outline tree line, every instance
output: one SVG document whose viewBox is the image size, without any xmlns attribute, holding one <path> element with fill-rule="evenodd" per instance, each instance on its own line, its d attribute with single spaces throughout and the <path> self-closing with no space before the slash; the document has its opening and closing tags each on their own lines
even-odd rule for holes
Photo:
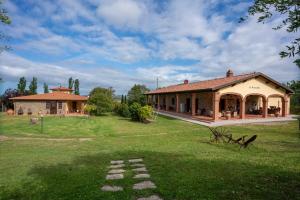
<svg viewBox="0 0 300 200">
<path fill-rule="evenodd" d="M 99 116 L 104 114 L 108 112 L 113 112 L 123 117 L 131 118 L 132 120 L 137 121 L 145 122 L 149 118 L 150 118 L 153 112 L 152 107 L 147 105 L 145 93 L 150 90 L 144 85 L 135 84 L 128 92 L 127 95 L 122 95 L 121 102 L 115 100 L 115 96 L 114 92 L 116 92 L 111 88 L 107 88 L 97 87 L 92 90 L 89 94 L 89 98 L 85 110 L 90 114 Z"/>
<path fill-rule="evenodd" d="M 8 108 L 13 108 L 13 103 L 8 99 L 11 98 L 21 96 L 33 95 L 37 94 L 38 84 L 38 79 L 35 77 L 33 77 L 28 86 L 27 88 L 27 81 L 25 77 L 21 77 L 18 82 L 17 84 L 17 88 L 16 89 L 10 88 L 6 89 L 4 93 L 4 94 L 1 95 L 1 102 L 3 107 L 10 109 Z M 69 85 L 68 88 L 72 89 L 74 90 L 74 94 L 79 95 L 80 93 L 79 88 L 80 84 L 79 79 L 75 79 L 74 81 L 72 77 L 70 77 L 68 81 Z M 44 82 L 43 87 L 43 89 L 44 93 L 49 93 L 49 89 L 48 84 Z"/>
</svg>

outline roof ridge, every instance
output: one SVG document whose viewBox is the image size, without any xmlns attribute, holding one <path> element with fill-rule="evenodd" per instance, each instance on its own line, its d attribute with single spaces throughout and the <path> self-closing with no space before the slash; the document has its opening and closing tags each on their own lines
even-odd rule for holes
<svg viewBox="0 0 300 200">
<path fill-rule="evenodd" d="M 201 80 L 189 83 L 186 85 L 196 84 L 202 82 L 208 81 L 212 81 L 216 80 L 225 79 L 229 77 L 221 77 L 217 78 L 204 80 Z M 236 77 L 250 75 L 258 73 L 254 71 L 255 72 L 252 72 L 244 73 L 233 76 L 234 77 Z M 153 91 L 165 88 L 172 87 L 176 86 L 185 85 L 184 83 L 178 83 L 180 84 L 176 84 L 163 87 L 156 89 Z"/>
<path fill-rule="evenodd" d="M 202 80 L 190 83 L 189 84 L 197 83 L 207 81 L 212 81 L 221 79 L 225 79 L 229 77 L 218 77 L 218 78 L 203 80 Z M 232 77 L 236 77 L 248 75 L 254 74 L 257 72 L 253 72 L 249 73 L 244 73 L 232 76 Z"/>
</svg>

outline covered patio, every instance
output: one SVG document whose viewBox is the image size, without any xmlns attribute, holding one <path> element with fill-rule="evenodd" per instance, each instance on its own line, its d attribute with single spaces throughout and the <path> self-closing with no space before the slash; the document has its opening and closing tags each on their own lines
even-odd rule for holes
<svg viewBox="0 0 300 200">
<path fill-rule="evenodd" d="M 226 74 L 226 77 L 222 78 L 205 81 L 201 81 L 193 83 L 189 83 L 186 79 L 183 84 L 165 87 L 147 93 L 147 101 L 149 105 L 153 106 L 156 110 L 179 116 L 201 121 L 235 120 L 244 119 L 279 117 L 286 117 L 289 113 L 289 98 L 292 93 L 292 90 L 276 82 L 272 79 L 261 73 L 255 73 L 233 76 L 233 72 L 229 70 Z"/>
</svg>

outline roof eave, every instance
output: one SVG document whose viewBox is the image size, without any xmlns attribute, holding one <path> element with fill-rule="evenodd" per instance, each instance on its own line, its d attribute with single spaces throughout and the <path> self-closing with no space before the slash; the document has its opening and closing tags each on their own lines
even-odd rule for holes
<svg viewBox="0 0 300 200">
<path fill-rule="evenodd" d="M 288 94 L 294 94 L 294 91 L 289 88 L 286 86 L 273 79 L 266 75 L 260 72 L 255 72 L 254 74 L 239 80 L 226 84 L 213 88 L 214 91 L 230 86 L 246 81 L 252 78 L 254 78 L 260 76 L 261 76 L 272 82 L 277 85 L 283 88 L 288 92 L 290 93 Z"/>
<path fill-rule="evenodd" d="M 144 95 L 148 95 L 163 94 L 169 94 L 180 93 L 195 92 L 206 92 L 213 91 L 213 88 L 205 88 L 207 89 L 203 89 L 189 90 L 176 91 L 168 92 L 159 92 L 151 93 L 147 93 Z"/>
</svg>

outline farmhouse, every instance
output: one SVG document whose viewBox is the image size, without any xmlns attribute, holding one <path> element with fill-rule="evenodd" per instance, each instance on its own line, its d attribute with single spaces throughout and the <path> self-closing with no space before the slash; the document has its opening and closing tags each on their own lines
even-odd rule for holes
<svg viewBox="0 0 300 200">
<path fill-rule="evenodd" d="M 61 87 L 52 88 L 52 93 L 39 94 L 26 96 L 22 96 L 11 98 L 14 104 L 14 111 L 16 115 L 29 114 L 53 114 L 53 115 L 57 114 L 61 115 L 66 114 L 82 114 L 84 111 L 84 107 L 87 101 L 88 97 L 72 94 L 72 89 Z"/>
<path fill-rule="evenodd" d="M 247 74 L 235 75 L 232 70 L 228 70 L 225 77 L 190 83 L 186 80 L 181 84 L 160 88 L 146 93 L 148 103 L 160 111 L 175 115 L 197 119 L 201 121 L 213 121 L 231 119 L 260 118 L 275 117 L 284 117 L 289 115 L 289 109 L 290 97 L 293 92 L 292 90 L 264 74 L 257 72 Z"/>
</svg>

